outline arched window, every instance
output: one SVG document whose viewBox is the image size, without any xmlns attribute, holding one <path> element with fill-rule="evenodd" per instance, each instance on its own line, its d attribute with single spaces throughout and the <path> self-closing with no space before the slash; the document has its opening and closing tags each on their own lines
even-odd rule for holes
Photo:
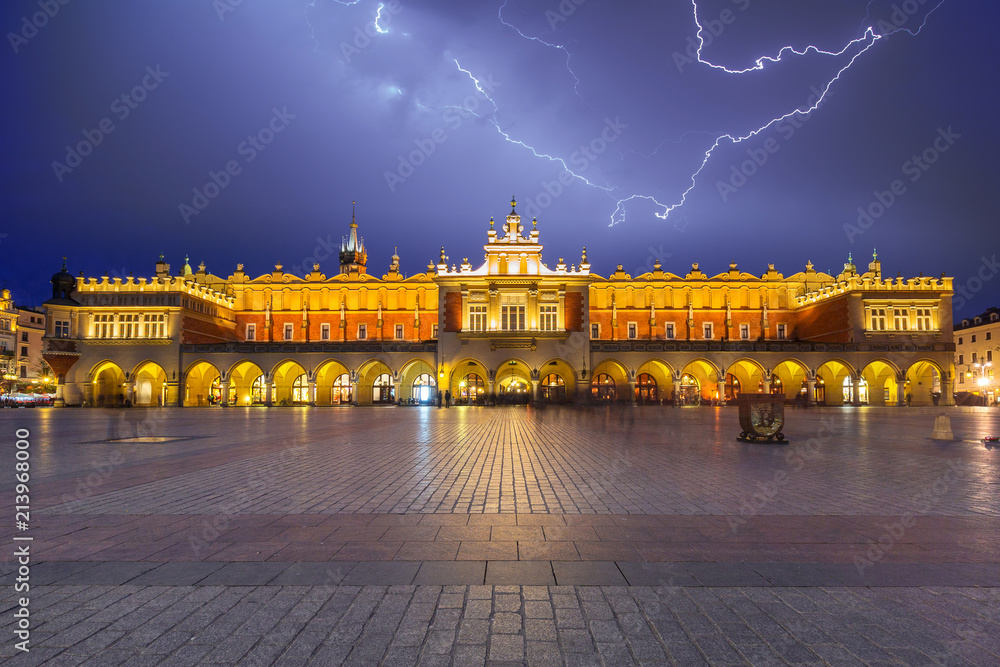
<svg viewBox="0 0 1000 667">
<path fill-rule="evenodd" d="M 560 375 L 554 373 L 544 376 L 541 386 L 541 396 L 543 400 L 554 402 L 560 402 L 564 401 L 566 397 L 564 380 Z"/>
<path fill-rule="evenodd" d="M 390 403 L 394 402 L 394 386 L 392 377 L 387 373 L 383 373 L 376 378 L 373 385 L 373 403 Z"/>
<path fill-rule="evenodd" d="M 306 374 L 301 374 L 294 381 L 292 389 L 292 402 L 306 403 L 310 401 L 308 379 Z"/>
<path fill-rule="evenodd" d="M 726 401 L 734 401 L 739 398 L 741 391 L 741 384 L 739 380 L 735 375 L 727 373 L 726 377 L 725 392 L 725 397 Z"/>
<path fill-rule="evenodd" d="M 252 383 L 251 396 L 251 403 L 261 403 L 265 402 L 266 396 L 266 389 L 263 375 L 259 375 Z"/>
<path fill-rule="evenodd" d="M 436 384 L 434 377 L 430 374 L 425 373 L 417 376 L 414 380 L 412 386 L 412 395 L 415 400 L 420 403 L 431 403 L 437 397 L 435 392 Z"/>
<path fill-rule="evenodd" d="M 654 378 L 649 374 L 643 373 L 638 376 L 636 386 L 636 400 L 642 403 L 653 402 L 658 401 L 657 388 L 657 384 Z"/>
<path fill-rule="evenodd" d="M 482 377 L 475 373 L 469 373 L 460 381 L 459 388 L 459 399 L 464 402 L 472 403 L 483 400 L 485 389 L 485 384 Z"/>
<path fill-rule="evenodd" d="M 610 402 L 616 400 L 616 390 L 615 383 L 611 376 L 605 373 L 601 373 L 593 378 L 592 383 L 592 396 L 595 401 Z"/>
<path fill-rule="evenodd" d="M 352 402 L 350 378 L 348 374 L 346 373 L 339 375 L 333 382 L 332 403 L 336 405 L 339 404 Z"/>
</svg>

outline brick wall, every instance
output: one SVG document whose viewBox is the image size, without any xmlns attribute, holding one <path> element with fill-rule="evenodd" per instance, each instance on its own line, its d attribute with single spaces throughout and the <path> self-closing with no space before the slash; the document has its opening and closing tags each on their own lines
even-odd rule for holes
<svg viewBox="0 0 1000 667">
<path fill-rule="evenodd" d="M 450 292 L 445 294 L 444 311 L 444 331 L 451 332 L 457 332 L 461 331 L 462 315 L 462 309 L 461 294 L 457 292 Z"/>
<path fill-rule="evenodd" d="M 583 294 L 580 292 L 567 292 L 565 296 L 565 308 L 566 328 L 571 331 L 582 331 L 584 319 L 583 316 Z"/>
</svg>

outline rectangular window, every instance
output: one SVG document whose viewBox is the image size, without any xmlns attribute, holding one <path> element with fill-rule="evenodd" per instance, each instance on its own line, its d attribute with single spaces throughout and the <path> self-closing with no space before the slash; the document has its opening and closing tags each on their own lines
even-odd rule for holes
<svg viewBox="0 0 1000 667">
<path fill-rule="evenodd" d="M 703 323 L 703 335 L 704 339 L 708 340 L 713 338 L 713 323 Z"/>
<path fill-rule="evenodd" d="M 540 329 L 543 331 L 557 331 L 557 305 L 540 305 Z"/>
<path fill-rule="evenodd" d="M 964 354 L 959 354 L 958 357 L 958 363 L 959 365 L 964 364 Z"/>
<path fill-rule="evenodd" d="M 323 323 L 320 327 L 320 339 L 326 341 L 330 340 L 330 323 Z"/>
<path fill-rule="evenodd" d="M 960 384 L 964 384 L 965 382 L 965 374 L 963 373 L 959 373 L 958 376 L 958 383 Z"/>
<path fill-rule="evenodd" d="M 256 326 L 253 322 L 246 325 L 246 341 L 252 341 L 256 340 Z"/>
<path fill-rule="evenodd" d="M 749 324 L 740 324 L 740 340 L 749 340 L 750 337 Z"/>
<path fill-rule="evenodd" d="M 504 301 L 501 304 L 501 330 L 508 331 L 518 331 L 525 330 L 525 319 L 526 312 L 525 297 L 521 295 L 510 295 L 503 297 Z"/>
<path fill-rule="evenodd" d="M 915 329 L 918 331 L 932 331 L 932 326 L 931 309 L 927 308 L 919 308 L 915 310 Z"/>
<path fill-rule="evenodd" d="M 870 308 L 870 316 L 871 320 L 868 328 L 872 331 L 886 331 L 886 308 Z"/>
<path fill-rule="evenodd" d="M 28 349 L 26 346 L 22 346 L 21 349 L 21 356 L 23 357 L 27 357 L 28 355 Z"/>
<path fill-rule="evenodd" d="M 358 332 L 357 336 L 358 340 L 367 340 L 367 328 L 366 324 L 358 324 Z"/>
<path fill-rule="evenodd" d="M 432 324 L 431 327 L 431 338 L 433 339 L 437 339 L 438 335 L 438 325 L 436 324 Z"/>
<path fill-rule="evenodd" d="M 21 366 L 20 367 L 20 377 L 22 378 L 26 378 L 27 376 L 27 367 L 23 365 Z"/>
<path fill-rule="evenodd" d="M 992 362 L 993 360 L 992 350 L 989 350 L 986 352 L 987 356 L 987 360 L 988 362 Z"/>
<path fill-rule="evenodd" d="M 591 339 L 600 339 L 600 323 L 591 323 Z"/>
<path fill-rule="evenodd" d="M 395 324 L 395 340 L 402 340 L 404 337 L 404 325 L 400 324 Z"/>
<path fill-rule="evenodd" d="M 908 310 L 902 309 L 893 309 L 893 313 L 894 331 L 909 331 L 909 314 Z"/>
<path fill-rule="evenodd" d="M 57 338 L 69 338 L 69 321 L 64 321 L 56 320 L 54 328 L 54 336 Z"/>
<path fill-rule="evenodd" d="M 977 337 L 974 333 L 971 337 L 971 343 L 975 343 L 977 341 Z"/>
<path fill-rule="evenodd" d="M 293 339 L 294 325 L 291 323 L 285 323 L 284 328 L 284 340 L 289 341 Z"/>
<path fill-rule="evenodd" d="M 986 332 L 985 337 L 986 340 L 991 340 L 991 333 L 993 332 Z"/>
<path fill-rule="evenodd" d="M 665 323 L 665 338 L 669 340 L 675 339 L 675 325 L 673 322 Z"/>
<path fill-rule="evenodd" d="M 634 322 L 628 322 L 627 328 L 628 332 L 628 339 L 637 339 L 637 324 Z"/>
<path fill-rule="evenodd" d="M 963 338 L 961 337 L 958 338 L 958 343 L 959 345 L 963 344 Z"/>
<path fill-rule="evenodd" d="M 470 330 L 475 331 L 486 331 L 487 305 L 469 305 L 469 318 Z"/>
<path fill-rule="evenodd" d="M 976 363 L 978 359 L 977 358 L 977 354 L 978 353 L 974 352 L 972 354 L 972 363 Z"/>
<path fill-rule="evenodd" d="M 777 327 L 776 335 L 778 339 L 786 339 L 786 324 L 778 324 Z"/>
<path fill-rule="evenodd" d="M 28 334 L 25 330 L 24 332 L 23 330 L 21 338 L 22 342 L 28 342 Z"/>
</svg>

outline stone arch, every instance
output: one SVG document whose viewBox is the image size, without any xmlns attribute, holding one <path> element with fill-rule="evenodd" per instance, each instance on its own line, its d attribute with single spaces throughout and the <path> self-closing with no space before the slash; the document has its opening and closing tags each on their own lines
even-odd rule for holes
<svg viewBox="0 0 1000 667">
<path fill-rule="evenodd" d="M 539 383 L 539 397 L 547 401 L 556 403 L 574 401 L 577 395 L 577 388 L 576 371 L 572 364 L 562 357 L 554 357 L 539 365 L 537 376 Z"/>
<path fill-rule="evenodd" d="M 535 377 L 529 364 L 522 359 L 516 357 L 512 357 L 502 361 L 495 369 L 495 392 L 497 396 L 513 402 L 524 402 L 531 395 L 532 381 Z"/>
<path fill-rule="evenodd" d="M 249 360 L 239 360 L 229 369 L 227 376 L 230 381 L 230 406 L 246 406 L 265 403 L 266 395 L 259 386 L 255 387 L 255 381 L 264 375 L 263 369 L 257 364 Z M 262 380 L 266 383 L 267 377 Z"/>
<path fill-rule="evenodd" d="M 850 402 L 849 397 L 845 397 L 843 386 L 845 378 L 855 376 L 856 372 L 851 364 L 839 358 L 834 358 L 826 361 L 817 368 L 816 373 L 815 401 L 819 405 L 842 405 Z"/>
<path fill-rule="evenodd" d="M 95 365 L 90 374 L 90 405 L 94 407 L 116 407 L 124 404 L 126 379 L 124 371 L 116 362 L 105 360 Z"/>
<path fill-rule="evenodd" d="M 285 359 L 275 364 L 271 371 L 270 376 L 272 383 L 272 403 L 278 405 L 309 404 L 312 398 L 309 394 L 309 373 L 300 363 L 292 359 Z"/>
<path fill-rule="evenodd" d="M 145 407 L 152 406 L 161 406 L 166 404 L 166 388 L 167 376 L 161 365 L 151 360 L 146 360 L 136 366 L 130 377 L 132 386 L 131 399 L 133 405 Z"/>
<path fill-rule="evenodd" d="M 739 395 L 757 393 L 761 390 L 761 383 L 764 378 L 765 370 L 762 364 L 751 358 L 743 357 L 732 362 L 727 369 L 725 379 L 726 401 L 738 400 Z"/>
<path fill-rule="evenodd" d="M 902 375 L 899 368 L 889 360 L 879 358 L 870 362 L 862 369 L 861 374 L 868 386 L 869 404 L 874 405 L 889 405 L 894 406 L 899 405 L 900 400 L 905 400 L 905 395 L 901 398 L 898 393 L 899 381 Z"/>
<path fill-rule="evenodd" d="M 199 395 L 205 403 L 210 396 L 221 399 L 221 388 L 218 397 L 214 396 L 214 388 L 222 377 L 219 369 L 212 363 L 203 359 L 190 363 L 184 373 L 183 405 L 187 406 L 203 404 L 198 400 Z"/>
<path fill-rule="evenodd" d="M 382 404 L 388 404 L 395 401 L 399 375 L 384 361 L 380 359 L 370 359 L 359 366 L 357 373 L 357 394 L 354 401 L 361 405 Z"/>
<path fill-rule="evenodd" d="M 717 365 L 705 358 L 696 358 L 685 364 L 680 373 L 681 387 L 680 404 L 689 405 L 696 405 L 703 401 L 717 398 L 717 387 L 720 377 L 724 379 L 725 375 Z"/>
<path fill-rule="evenodd" d="M 435 402 L 438 384 L 438 378 L 432 363 L 422 359 L 413 359 L 404 364 L 399 373 L 399 388 L 397 396 L 404 402 L 412 401 L 427 404 Z"/>
<path fill-rule="evenodd" d="M 482 403 L 486 401 L 490 392 L 492 375 L 488 367 L 478 359 L 467 357 L 452 364 L 450 374 L 446 383 L 438 381 L 450 390 L 454 401 L 460 404 L 471 404 Z"/>
<path fill-rule="evenodd" d="M 778 394 L 779 388 L 786 400 L 792 400 L 800 398 L 803 402 L 808 391 L 807 381 L 809 377 L 809 370 L 807 365 L 794 357 L 777 362 L 771 370 L 772 378 L 771 394 Z"/>
<path fill-rule="evenodd" d="M 941 367 L 934 361 L 927 359 L 919 359 L 910 364 L 905 375 L 905 393 L 910 396 L 910 404 L 914 406 L 927 405 L 933 405 L 935 392 L 940 397 L 944 384 L 944 375 Z"/>
<path fill-rule="evenodd" d="M 639 404 L 664 402 L 672 400 L 674 385 L 673 381 L 677 371 L 663 359 L 653 358 L 645 361 L 636 368 L 636 382 L 635 399 Z M 644 375 L 649 377 L 647 381 L 643 382 Z M 653 383 L 652 387 L 648 384 L 648 380 Z"/>
<path fill-rule="evenodd" d="M 603 402 L 610 402 L 620 400 L 630 400 L 629 392 L 632 375 L 627 367 L 619 361 L 612 359 L 607 359 L 596 365 L 591 376 L 589 400 Z"/>
<path fill-rule="evenodd" d="M 318 366 L 314 373 L 316 381 L 316 395 L 315 399 L 317 405 L 349 405 L 354 399 L 351 386 L 351 373 L 349 367 L 338 359 L 327 359 Z"/>
</svg>

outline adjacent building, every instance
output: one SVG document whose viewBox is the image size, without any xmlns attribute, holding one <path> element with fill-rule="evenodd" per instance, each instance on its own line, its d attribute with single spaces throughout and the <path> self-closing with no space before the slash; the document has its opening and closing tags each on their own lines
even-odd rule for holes
<svg viewBox="0 0 1000 667">
<path fill-rule="evenodd" d="M 1000 308 L 993 307 L 978 315 L 961 321 L 954 326 L 954 333 L 956 348 L 954 361 L 957 372 L 956 394 L 960 403 L 972 405 L 996 405 L 1000 392 L 995 378 L 994 356 L 1000 352 Z"/>
<path fill-rule="evenodd" d="M 490 397 L 558 401 L 616 401 L 679 405 L 728 402 L 745 392 L 778 394 L 801 403 L 890 405 L 952 403 L 955 371 L 951 313 L 951 277 L 885 278 L 877 255 L 860 271 L 850 258 L 838 276 L 820 272 L 807 263 L 804 270 L 785 275 L 770 265 L 762 276 L 730 267 L 712 276 L 693 264 L 690 270 L 674 272 L 656 262 L 651 271 L 633 277 L 619 266 L 605 277 L 592 272 L 584 247 L 578 260 L 544 261 L 537 220 L 522 222 L 514 200 L 502 224 L 489 220 L 482 261 L 451 261 L 442 246 L 438 262 L 413 275 L 405 275 L 395 254 L 383 275 L 369 274 L 367 251 L 353 216 L 340 250 L 338 270 L 328 275 L 316 263 L 307 275 L 286 274 L 280 263 L 270 272 L 252 278 L 241 264 L 226 278 L 186 264 L 175 273 L 161 256 L 150 278 L 74 277 L 64 269 L 52 277 L 53 298 L 45 303 L 45 359 L 58 376 L 58 403 L 93 406 L 132 405 L 324 405 L 434 402 L 440 393 L 459 403 L 481 403 Z"/>
</svg>

